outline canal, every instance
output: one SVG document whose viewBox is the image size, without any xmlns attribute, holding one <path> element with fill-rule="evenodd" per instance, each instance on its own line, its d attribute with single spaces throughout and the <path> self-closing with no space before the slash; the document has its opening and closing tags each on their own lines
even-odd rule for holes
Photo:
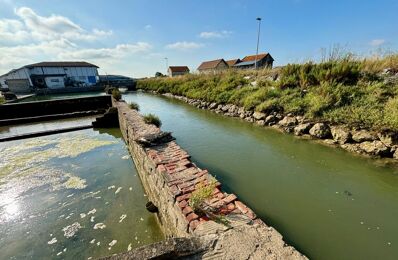
<svg viewBox="0 0 398 260">
<path fill-rule="evenodd" d="M 163 123 L 162 130 L 173 132 L 178 143 L 192 155 L 192 159 L 201 167 L 208 169 L 220 179 L 226 189 L 235 193 L 246 203 L 267 223 L 281 232 L 287 242 L 291 244 L 312 259 L 398 259 L 398 165 L 390 165 L 383 161 L 359 157 L 339 149 L 328 147 L 311 141 L 299 139 L 287 134 L 280 133 L 272 129 L 261 127 L 190 106 L 180 101 L 144 93 L 127 93 L 123 97 L 127 102 L 133 101 L 139 104 L 142 113 L 153 113 L 159 116 Z"/>
<path fill-rule="evenodd" d="M 95 130 L 85 130 L 24 140 L 0 143 L 0 259 L 93 259 L 133 249 L 142 245 L 160 241 L 163 237 L 154 216 L 146 211 L 145 206 L 147 200 L 139 178 L 126 148 L 119 129 Z M 54 127 L 54 122 L 41 123 L 0 129 L 4 135 L 29 131 L 38 131 Z M 65 127 L 87 122 L 87 117 L 74 120 L 70 119 L 61 122 Z"/>
</svg>

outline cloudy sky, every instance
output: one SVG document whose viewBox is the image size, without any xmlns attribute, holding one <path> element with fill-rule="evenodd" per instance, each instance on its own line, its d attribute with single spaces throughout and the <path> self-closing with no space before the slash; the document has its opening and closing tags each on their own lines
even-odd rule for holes
<svg viewBox="0 0 398 260">
<path fill-rule="evenodd" d="M 277 65 L 320 58 L 322 49 L 329 49 L 336 45 L 348 51 L 352 51 L 360 55 L 371 55 L 382 52 L 398 50 L 397 0 L 201 0 L 143 0 L 115 1 L 87 0 L 0 0 L 0 74 L 29 63 L 54 60 L 82 60 L 91 62 L 99 66 L 101 74 L 120 74 L 137 77 L 154 75 L 156 71 L 165 72 L 167 56 L 169 65 L 187 65 L 193 70 L 204 60 L 222 58 L 229 59 L 255 54 L 256 44 L 257 26 L 255 18 L 259 16 L 263 18 L 260 45 L 260 52 L 270 52 L 275 59 Z"/>
</svg>

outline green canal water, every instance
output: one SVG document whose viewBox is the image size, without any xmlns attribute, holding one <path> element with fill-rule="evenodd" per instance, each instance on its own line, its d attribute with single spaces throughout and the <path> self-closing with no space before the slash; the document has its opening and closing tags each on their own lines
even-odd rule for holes
<svg viewBox="0 0 398 260">
<path fill-rule="evenodd" d="M 119 129 L 100 131 L 92 129 L 31 139 L 0 143 L 0 259 L 83 259 L 96 258 L 130 250 L 139 246 L 162 240 L 163 236 L 153 216 L 145 210 L 147 200 L 131 159 L 123 141 Z M 31 124 L 29 130 L 42 130 L 43 126 Z"/>
<path fill-rule="evenodd" d="M 162 129 L 173 133 L 178 143 L 192 155 L 192 159 L 201 167 L 208 169 L 222 181 L 224 188 L 235 193 L 246 203 L 267 223 L 275 227 L 284 236 L 285 240 L 312 259 L 398 259 L 398 166 L 388 164 L 383 161 L 362 158 L 339 149 L 328 147 L 311 141 L 299 139 L 289 135 L 203 110 L 198 109 L 179 101 L 143 93 L 130 93 L 123 96 L 124 100 L 138 102 L 142 113 L 153 113 L 159 116 L 163 123 Z"/>
</svg>

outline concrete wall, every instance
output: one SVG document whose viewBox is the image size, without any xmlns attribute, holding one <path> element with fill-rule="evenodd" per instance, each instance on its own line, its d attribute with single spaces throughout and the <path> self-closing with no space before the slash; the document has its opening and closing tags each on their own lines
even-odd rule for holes
<svg viewBox="0 0 398 260">
<path fill-rule="evenodd" d="M 47 115 L 61 114 L 85 111 L 102 110 L 106 109 L 112 105 L 110 96 L 95 96 L 93 97 L 89 97 L 43 101 L 28 102 L 11 104 L 6 104 L 0 105 L 0 120 L 16 118 L 35 117 Z"/>
<path fill-rule="evenodd" d="M 118 109 L 118 113 L 120 129 L 134 162 L 148 197 L 159 209 L 157 216 L 160 226 L 167 237 L 185 237 L 199 239 L 205 249 L 201 254 L 199 258 L 208 259 L 264 259 L 268 258 L 277 259 L 307 259 L 303 255 L 283 241 L 283 237 L 274 229 L 266 225 L 262 220 L 258 219 L 255 213 L 234 195 L 222 191 L 221 183 L 217 182 L 212 197 L 207 200 L 208 204 L 218 211 L 217 216 L 221 216 L 226 221 L 222 224 L 214 221 L 207 216 L 197 215 L 189 205 L 189 199 L 200 183 L 207 186 L 211 176 L 208 172 L 197 167 L 190 159 L 190 155 L 185 151 L 174 141 L 157 141 L 156 137 L 165 134 L 159 128 L 144 123 L 143 119 L 137 111 L 130 109 L 126 103 L 113 100 L 113 106 Z"/>
</svg>

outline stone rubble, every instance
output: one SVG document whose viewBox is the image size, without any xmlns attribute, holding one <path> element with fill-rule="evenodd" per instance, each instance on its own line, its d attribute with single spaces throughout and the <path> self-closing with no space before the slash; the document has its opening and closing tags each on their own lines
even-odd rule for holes
<svg viewBox="0 0 398 260">
<path fill-rule="evenodd" d="M 398 150 L 394 147 L 398 146 L 398 133 L 394 132 L 375 132 L 367 129 L 355 128 L 351 128 L 345 125 L 340 125 L 330 124 L 326 122 L 316 122 L 308 120 L 304 116 L 284 115 L 276 111 L 266 113 L 257 111 L 246 110 L 242 107 L 230 104 L 207 103 L 200 106 L 196 105 L 198 101 L 193 99 L 168 93 L 163 95 L 178 99 L 202 109 L 207 109 L 226 116 L 235 117 L 240 118 L 248 122 L 263 126 L 272 126 L 287 133 L 292 133 L 297 136 L 308 136 L 317 139 L 322 139 L 325 144 L 337 145 L 346 150 L 351 152 L 374 157 L 378 157 L 398 159 Z"/>
</svg>

